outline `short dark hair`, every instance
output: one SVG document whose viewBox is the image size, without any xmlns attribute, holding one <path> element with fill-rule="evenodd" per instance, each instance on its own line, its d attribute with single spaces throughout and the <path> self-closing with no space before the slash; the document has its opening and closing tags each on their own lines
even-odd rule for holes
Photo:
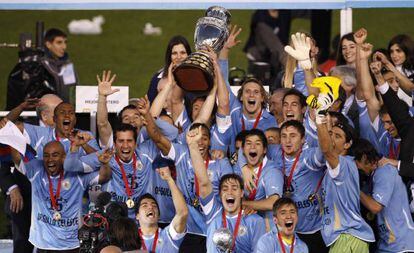
<svg viewBox="0 0 414 253">
<path fill-rule="evenodd" d="M 337 124 L 334 125 L 334 127 L 338 127 L 339 128 L 344 132 L 346 137 L 346 141 L 347 143 L 351 143 L 352 146 L 356 138 L 356 134 L 354 129 L 349 123 L 345 122 L 338 121 Z"/>
<path fill-rule="evenodd" d="M 280 128 L 276 127 L 270 127 L 266 129 L 265 132 L 270 131 L 280 133 Z"/>
<path fill-rule="evenodd" d="M 67 38 L 67 34 L 62 31 L 62 30 L 56 28 L 52 28 L 48 30 L 47 30 L 44 36 L 45 43 L 46 42 L 53 42 L 56 37 L 62 37 Z"/>
<path fill-rule="evenodd" d="M 283 97 L 282 103 L 283 102 L 284 102 L 286 97 L 291 95 L 296 96 L 299 98 L 299 102 L 300 102 L 302 108 L 307 106 L 306 101 L 306 97 L 298 90 L 294 88 L 292 88 L 288 90 Z"/>
<path fill-rule="evenodd" d="M 139 209 L 142 201 L 145 199 L 149 199 L 154 200 L 157 206 L 157 208 L 160 215 L 160 209 L 157 201 L 153 195 L 149 193 L 144 193 L 146 194 L 141 195 L 138 200 L 137 203 L 136 207 L 135 208 L 135 213 L 139 213 Z"/>
<path fill-rule="evenodd" d="M 118 117 L 119 123 L 122 123 L 122 116 L 125 111 L 130 109 L 133 110 L 137 110 L 137 107 L 135 105 L 131 104 L 128 105 L 122 108 L 120 112 L 118 113 Z"/>
<path fill-rule="evenodd" d="M 280 197 L 273 205 L 273 209 L 272 207 L 273 213 L 273 215 L 276 216 L 277 212 L 282 206 L 289 205 L 293 205 L 295 208 L 297 212 L 298 210 L 298 209 L 294 201 L 290 198 L 284 197 Z"/>
<path fill-rule="evenodd" d="M 243 143 L 244 140 L 249 131 L 250 130 L 244 130 L 240 131 L 236 136 L 235 139 L 236 143 L 237 141 L 241 141 Z"/>
<path fill-rule="evenodd" d="M 361 161 L 362 157 L 365 155 L 367 161 L 373 163 L 374 163 L 380 160 L 381 156 L 380 155 L 372 144 L 368 140 L 361 138 L 354 143 L 353 148 L 353 153 L 355 160 L 360 161 Z"/>
<path fill-rule="evenodd" d="M 210 134 L 210 130 L 209 128 L 206 124 L 202 123 L 193 123 L 190 127 L 189 131 L 190 130 L 191 130 L 199 128 L 201 126 L 207 133 L 210 140 L 211 138 Z"/>
<path fill-rule="evenodd" d="M 340 112 L 330 111 L 328 112 L 331 117 L 335 117 L 337 120 L 339 122 L 343 124 L 345 123 L 349 123 L 349 122 L 345 115 Z"/>
<path fill-rule="evenodd" d="M 242 141 L 242 147 L 246 146 L 245 145 L 246 139 L 251 136 L 258 136 L 260 140 L 261 140 L 263 145 L 265 149 L 267 149 L 268 143 L 267 144 L 267 139 L 263 131 L 259 129 L 251 129 L 250 131 L 249 129 L 245 136 L 243 140 Z"/>
<path fill-rule="evenodd" d="M 58 109 L 62 106 L 62 105 L 67 104 L 71 105 L 73 108 L 73 105 L 69 103 L 63 101 L 59 103 L 55 108 L 53 114 L 54 112 L 54 116 L 58 115 L 57 114 Z"/>
<path fill-rule="evenodd" d="M 137 141 L 138 134 L 137 133 L 137 128 L 129 124 L 125 124 L 121 123 L 115 130 L 113 136 L 114 143 L 116 142 L 117 138 L 117 133 L 120 132 L 124 132 L 131 131 L 133 134 L 134 140 Z"/>
<path fill-rule="evenodd" d="M 306 137 L 305 136 L 305 129 L 302 123 L 296 120 L 288 120 L 290 121 L 285 121 L 280 128 L 280 132 L 282 132 L 282 130 L 287 128 L 289 127 L 293 127 L 298 130 L 302 138 Z"/>
<path fill-rule="evenodd" d="M 222 176 L 219 182 L 219 193 L 221 192 L 223 184 L 228 181 L 231 180 L 233 180 L 238 181 L 240 186 L 241 190 L 244 190 L 244 184 L 243 179 L 239 175 L 234 173 L 230 173 Z"/>
</svg>

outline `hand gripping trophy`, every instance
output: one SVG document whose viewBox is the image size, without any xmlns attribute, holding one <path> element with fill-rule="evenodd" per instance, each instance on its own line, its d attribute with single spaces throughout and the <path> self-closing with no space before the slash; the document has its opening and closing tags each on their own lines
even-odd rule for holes
<svg viewBox="0 0 414 253">
<path fill-rule="evenodd" d="M 188 92 L 205 93 L 212 89 L 214 83 L 214 73 L 213 64 L 208 55 L 204 51 L 209 47 L 217 53 L 221 50 L 229 35 L 229 31 L 228 27 L 230 23 L 231 15 L 224 7 L 214 6 L 207 9 L 205 16 L 201 18 L 197 21 L 194 37 L 196 51 L 190 55 L 179 65 L 174 69 L 173 73 L 177 84 L 184 90 Z"/>
</svg>

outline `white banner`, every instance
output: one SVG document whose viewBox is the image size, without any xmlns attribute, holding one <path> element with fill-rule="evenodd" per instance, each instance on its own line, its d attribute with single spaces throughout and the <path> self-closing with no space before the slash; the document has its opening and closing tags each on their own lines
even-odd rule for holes
<svg viewBox="0 0 414 253">
<path fill-rule="evenodd" d="M 97 110 L 98 90 L 98 86 L 76 86 L 76 113 L 87 112 L 96 112 Z M 108 112 L 113 112 L 117 113 L 118 112 L 129 103 L 129 86 L 113 86 L 121 90 L 107 97 L 107 104 Z"/>
</svg>

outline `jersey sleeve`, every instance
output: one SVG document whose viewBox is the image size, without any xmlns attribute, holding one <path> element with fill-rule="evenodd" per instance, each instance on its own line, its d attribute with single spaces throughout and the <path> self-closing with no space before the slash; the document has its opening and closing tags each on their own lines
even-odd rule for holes
<svg viewBox="0 0 414 253">
<path fill-rule="evenodd" d="M 43 162 L 42 160 L 34 159 L 25 164 L 22 160 L 19 165 L 18 170 L 23 174 L 31 181 L 38 171 L 44 169 Z"/>
<path fill-rule="evenodd" d="M 372 197 L 379 203 L 383 206 L 387 207 L 389 203 L 392 195 L 395 182 L 395 178 L 397 175 L 397 173 L 395 169 L 390 170 L 388 167 L 385 167 L 378 169 L 375 172 L 373 179 L 373 185 L 374 183 Z"/>
<path fill-rule="evenodd" d="M 77 172 L 88 173 L 99 170 L 101 164 L 98 158 L 98 154 L 95 152 L 88 155 L 82 156 L 80 156 L 78 152 L 74 152 L 74 153 L 71 152 L 67 154 L 67 155 L 64 162 L 64 170 L 70 172 Z"/>
<path fill-rule="evenodd" d="M 205 198 L 200 198 L 200 203 L 204 214 L 206 218 L 206 223 L 207 225 L 211 223 L 214 218 L 219 214 L 220 214 L 222 210 L 222 206 L 219 202 L 213 191 Z"/>
<path fill-rule="evenodd" d="M 93 185 L 98 184 L 99 180 L 99 171 L 94 172 L 85 174 L 80 174 L 79 176 L 81 180 L 82 184 L 84 190 L 88 189 L 88 187 Z"/>
<path fill-rule="evenodd" d="M 354 163 L 353 159 L 352 162 L 349 158 L 342 156 L 338 156 L 339 160 L 338 165 L 334 168 L 332 168 L 328 162 L 326 163 L 328 171 L 329 176 L 335 181 L 338 182 L 344 182 L 347 176 L 349 176 L 350 172 L 350 166 Z"/>
<path fill-rule="evenodd" d="M 165 230 L 166 236 L 167 236 L 171 246 L 176 250 L 178 251 L 181 244 L 184 239 L 186 232 L 182 233 L 178 233 L 174 228 L 174 227 L 171 222 L 171 224 L 166 227 L 163 231 L 164 232 Z"/>
<path fill-rule="evenodd" d="M 360 131 L 360 137 L 365 139 L 371 142 L 377 150 L 379 152 L 380 152 L 380 148 L 377 134 L 371 122 L 365 102 L 357 102 L 359 114 L 359 129 L 361 129 L 364 131 Z"/>
<path fill-rule="evenodd" d="M 146 156 L 151 160 L 153 161 L 159 153 L 159 150 L 156 145 L 152 140 L 147 140 L 138 146 L 137 150 L 138 154 L 143 155 L 141 156 Z"/>
<path fill-rule="evenodd" d="M 183 158 L 184 160 L 185 154 L 187 154 L 189 152 L 185 145 L 180 144 L 176 143 L 171 143 L 171 147 L 169 152 L 165 157 L 162 153 L 161 155 L 164 159 L 165 158 L 172 160 L 176 165 L 182 161 Z M 189 154 L 188 155 L 189 157 Z"/>
<path fill-rule="evenodd" d="M 314 171 L 318 171 L 324 168 L 326 162 L 322 152 L 319 147 L 315 148 L 310 148 L 305 151 L 304 164 L 306 167 L 307 168 Z"/>
<path fill-rule="evenodd" d="M 284 179 L 282 173 L 279 169 L 276 168 L 276 165 L 277 164 L 273 163 L 271 164 L 275 166 L 270 167 L 266 174 L 264 176 L 262 181 L 261 182 L 265 190 L 266 198 L 276 194 L 280 196 L 284 195 L 283 194 L 283 189 Z"/>
<path fill-rule="evenodd" d="M 44 129 L 46 127 L 42 127 L 26 123 L 24 123 L 24 130 L 23 134 L 29 142 L 29 143 L 33 148 L 34 146 L 41 136 L 39 135 L 39 131 Z"/>
</svg>

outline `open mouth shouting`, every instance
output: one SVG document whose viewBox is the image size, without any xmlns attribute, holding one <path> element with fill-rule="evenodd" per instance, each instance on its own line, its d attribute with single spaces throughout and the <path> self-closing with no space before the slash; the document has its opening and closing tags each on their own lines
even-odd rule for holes
<svg viewBox="0 0 414 253">
<path fill-rule="evenodd" d="M 290 111 L 286 113 L 285 117 L 286 121 L 290 120 L 294 120 L 295 118 L 295 116 L 293 112 Z"/>
<path fill-rule="evenodd" d="M 155 218 L 155 212 L 154 211 L 150 211 L 146 213 L 146 217 L 149 218 Z"/>
</svg>

